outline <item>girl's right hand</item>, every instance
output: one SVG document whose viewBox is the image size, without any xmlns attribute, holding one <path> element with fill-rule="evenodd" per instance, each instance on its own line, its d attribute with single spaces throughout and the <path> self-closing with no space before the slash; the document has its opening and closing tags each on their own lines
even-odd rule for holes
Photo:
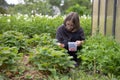
<svg viewBox="0 0 120 80">
<path fill-rule="evenodd" d="M 65 45 L 61 43 L 57 43 L 57 45 L 63 48 L 65 47 Z"/>
</svg>

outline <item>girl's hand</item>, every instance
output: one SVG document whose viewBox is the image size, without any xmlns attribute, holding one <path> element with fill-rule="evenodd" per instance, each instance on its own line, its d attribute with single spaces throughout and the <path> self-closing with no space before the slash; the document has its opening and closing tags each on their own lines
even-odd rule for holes
<svg viewBox="0 0 120 80">
<path fill-rule="evenodd" d="M 76 42 L 77 46 L 81 46 L 84 42 L 85 41 L 81 41 L 77 40 Z"/>
<path fill-rule="evenodd" d="M 61 43 L 57 43 L 57 45 L 63 48 L 65 47 L 65 45 Z"/>
</svg>

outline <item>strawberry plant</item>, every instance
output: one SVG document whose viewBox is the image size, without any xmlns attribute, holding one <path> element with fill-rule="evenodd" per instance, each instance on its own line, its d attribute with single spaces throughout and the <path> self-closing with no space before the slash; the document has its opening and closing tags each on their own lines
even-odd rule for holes
<svg viewBox="0 0 120 80">
<path fill-rule="evenodd" d="M 18 68 L 19 63 L 19 59 L 20 60 L 22 55 L 21 54 L 20 52 L 18 55 L 18 49 L 15 47 L 10 47 L 12 48 L 8 47 L 0 47 L 0 73 L 1 71 L 5 73 L 8 72 L 16 72 Z"/>
<path fill-rule="evenodd" d="M 120 46 L 113 38 L 109 37 L 105 36 L 107 37 L 105 37 L 101 35 L 95 35 L 97 36 L 90 37 L 86 40 L 85 45 L 84 45 L 82 50 L 81 53 L 83 53 L 78 56 L 81 57 L 82 61 L 82 68 L 86 70 L 93 71 L 93 73 L 99 72 L 105 74 L 111 73 L 112 74 L 116 75 L 120 75 L 120 71 L 119 73 L 120 67 L 118 66 L 120 66 L 119 62 L 120 63 L 119 57 L 120 55 Z"/>
<path fill-rule="evenodd" d="M 30 63 L 34 65 L 39 70 L 49 71 L 50 72 L 55 73 L 56 71 L 61 72 L 66 69 L 70 67 L 74 67 L 75 62 L 70 60 L 73 58 L 71 57 L 67 54 L 67 53 L 65 49 L 61 49 L 60 51 L 60 48 L 55 45 L 53 40 L 50 36 L 50 34 L 46 34 L 48 33 L 44 34 L 41 34 L 39 45 L 37 47 L 33 52 L 35 54 L 31 54 L 30 59 Z"/>
<path fill-rule="evenodd" d="M 27 43 L 26 42 L 26 35 L 25 37 L 22 33 L 14 31 L 8 31 L 6 32 L 5 32 L 1 35 L 0 40 L 0 44 L 1 46 L 12 47 L 17 47 L 20 53 L 22 50 L 27 50 L 26 47 Z"/>
<path fill-rule="evenodd" d="M 36 66 L 37 69 L 40 70 L 53 72 L 51 71 L 55 69 L 55 71 L 61 72 L 63 70 L 68 68 L 69 67 L 74 67 L 75 62 L 70 60 L 72 57 L 69 56 L 63 52 L 54 50 L 54 48 L 49 47 L 45 46 L 43 47 L 39 47 L 36 49 L 36 53 L 30 57 L 30 62 L 35 66 Z"/>
</svg>

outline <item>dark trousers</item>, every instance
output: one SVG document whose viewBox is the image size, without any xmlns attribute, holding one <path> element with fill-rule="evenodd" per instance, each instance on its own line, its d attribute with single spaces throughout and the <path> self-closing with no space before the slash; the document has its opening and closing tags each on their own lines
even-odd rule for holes
<svg viewBox="0 0 120 80">
<path fill-rule="evenodd" d="M 79 59 L 77 58 L 77 54 L 76 54 L 78 50 L 81 50 L 82 48 L 82 46 L 78 46 L 80 47 L 77 47 L 77 51 L 74 52 L 68 51 L 68 54 L 73 57 L 72 61 L 73 60 L 78 64 L 82 63 L 81 62 L 81 59 Z M 68 49 L 68 48 L 67 47 L 67 49 Z"/>
<path fill-rule="evenodd" d="M 68 52 L 69 55 L 73 57 L 72 61 L 73 60 L 76 62 L 78 62 L 78 60 L 76 52 Z"/>
</svg>

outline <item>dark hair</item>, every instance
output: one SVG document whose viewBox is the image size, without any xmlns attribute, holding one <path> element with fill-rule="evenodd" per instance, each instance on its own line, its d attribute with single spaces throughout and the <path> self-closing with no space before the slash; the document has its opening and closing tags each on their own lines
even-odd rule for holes
<svg viewBox="0 0 120 80">
<path fill-rule="evenodd" d="M 75 30 L 76 29 L 79 29 L 80 27 L 80 23 L 79 16 L 76 12 L 72 12 L 70 13 L 66 16 L 66 17 L 64 21 L 64 25 L 66 26 L 66 22 L 68 21 L 72 21 L 74 25 Z"/>
</svg>

